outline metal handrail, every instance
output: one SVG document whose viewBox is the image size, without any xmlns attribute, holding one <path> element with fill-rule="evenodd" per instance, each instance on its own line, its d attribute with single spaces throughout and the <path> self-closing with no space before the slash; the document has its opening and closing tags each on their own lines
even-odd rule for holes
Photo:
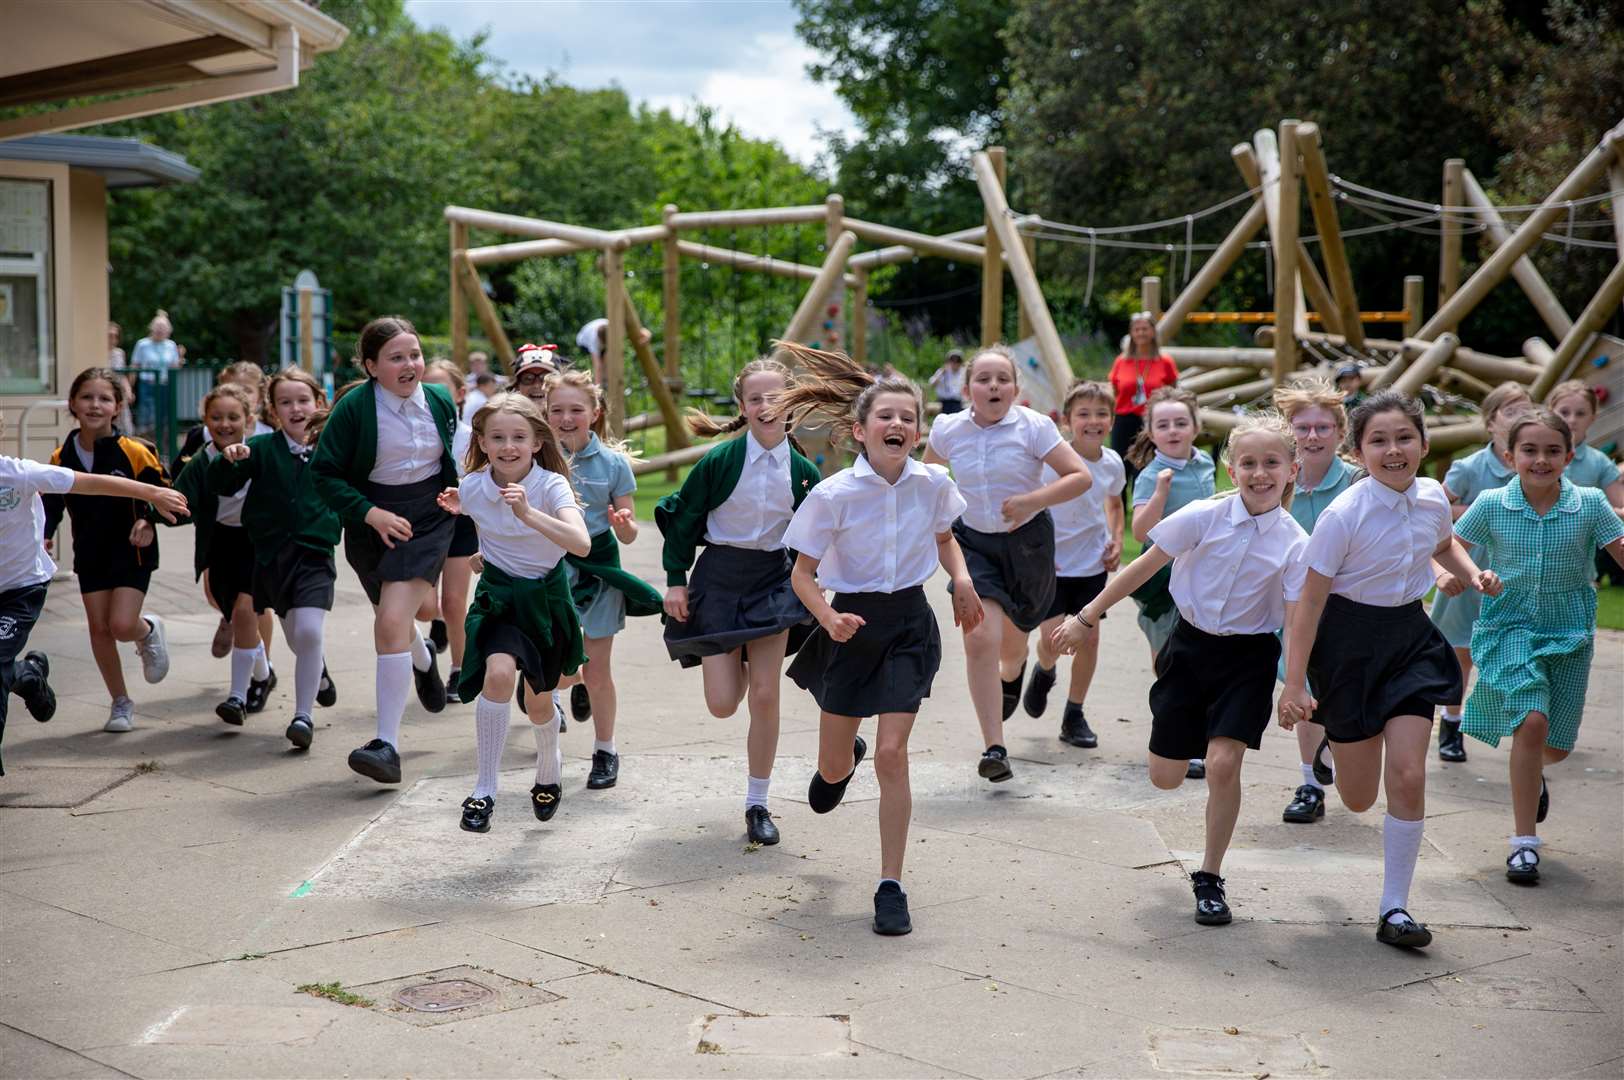
<svg viewBox="0 0 1624 1080">
<path fill-rule="evenodd" d="M 63 410 L 67 409 L 69 404 L 66 399 L 43 399 L 32 402 L 24 408 L 18 423 L 18 442 L 19 458 L 27 458 L 28 432 L 31 414 L 37 409 L 50 409 Z"/>
</svg>

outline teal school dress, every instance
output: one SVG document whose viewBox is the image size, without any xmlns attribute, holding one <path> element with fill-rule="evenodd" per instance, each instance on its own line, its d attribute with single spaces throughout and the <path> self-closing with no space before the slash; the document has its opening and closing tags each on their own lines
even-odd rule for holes
<svg viewBox="0 0 1624 1080">
<path fill-rule="evenodd" d="M 637 485 L 626 455 L 605 448 L 596 434 L 592 434 L 586 444 L 570 458 L 571 480 L 582 507 L 586 526 L 596 549 L 603 544 L 601 537 L 610 532 L 609 513 L 613 499 L 634 493 Z M 579 609 L 581 632 L 588 638 L 610 638 L 624 628 L 626 615 L 625 594 L 618 588 L 581 589 L 581 573 L 572 562 L 567 562 L 570 586 L 574 592 L 586 594 L 589 599 Z"/>
<path fill-rule="evenodd" d="M 1215 492 L 1215 466 L 1212 457 L 1205 451 L 1195 447 L 1190 458 L 1180 461 L 1166 457 L 1159 450 L 1134 480 L 1133 504 L 1136 509 L 1148 503 L 1155 493 L 1156 479 L 1164 468 L 1173 469 L 1173 476 L 1162 518 L 1195 501 L 1213 496 Z M 1170 573 L 1170 565 L 1134 593 L 1134 600 L 1141 608 L 1136 620 L 1155 653 L 1159 653 L 1171 635 L 1177 620 L 1177 611 L 1167 590 Z"/>
<path fill-rule="evenodd" d="M 1457 501 L 1469 507 L 1485 492 L 1502 488 L 1515 478 L 1515 471 L 1503 463 L 1492 447 L 1486 446 L 1472 454 L 1451 464 L 1443 484 Z M 1478 618 L 1482 596 L 1469 586 L 1459 596 L 1449 597 L 1438 591 L 1433 602 L 1430 616 L 1453 648 L 1467 648 L 1471 644 L 1473 627 Z M 1497 568 L 1479 561 L 1480 569 Z M 1468 544 L 1468 552 L 1477 561 L 1477 555 Z"/>
</svg>

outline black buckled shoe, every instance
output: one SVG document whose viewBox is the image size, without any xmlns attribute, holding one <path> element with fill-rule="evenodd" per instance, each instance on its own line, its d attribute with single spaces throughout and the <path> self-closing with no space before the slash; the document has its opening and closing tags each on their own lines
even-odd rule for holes
<svg viewBox="0 0 1624 1080">
<path fill-rule="evenodd" d="M 600 790 L 615 787 L 618 778 L 619 760 L 618 754 L 600 750 L 593 753 L 591 767 L 586 785 L 589 790 Z"/>
<path fill-rule="evenodd" d="M 1065 707 L 1059 737 L 1061 741 L 1076 747 L 1092 749 L 1098 746 L 1098 737 L 1088 724 L 1081 705 L 1068 701 Z"/>
<path fill-rule="evenodd" d="M 494 809 L 494 800 L 489 797 L 469 797 L 462 802 L 460 826 L 464 831 L 484 833 L 489 831 Z"/>
<path fill-rule="evenodd" d="M 1193 758 L 1188 760 L 1186 775 L 1186 779 L 1197 780 L 1201 780 L 1205 779 L 1206 773 L 1204 759 L 1198 758 Z"/>
<path fill-rule="evenodd" d="M 324 663 L 316 697 L 317 704 L 323 707 L 331 707 L 336 704 L 337 698 L 336 684 L 332 680 Z"/>
<path fill-rule="evenodd" d="M 590 695 L 584 683 L 577 683 L 570 689 L 570 711 L 572 718 L 578 722 L 584 722 L 592 716 L 591 708 Z"/>
<path fill-rule="evenodd" d="M 1041 664 L 1034 669 L 1032 677 L 1022 697 L 1022 706 L 1028 715 L 1035 718 L 1039 717 L 1045 712 L 1048 696 L 1056 681 L 1056 668 L 1045 669 Z"/>
<path fill-rule="evenodd" d="M 1383 914 L 1376 936 L 1379 942 L 1401 948 L 1423 948 L 1432 942 L 1432 935 L 1425 925 L 1416 923 L 1405 909 L 1395 908 Z M 1403 916 L 1402 922 L 1396 923 L 1388 921 L 1393 914 L 1399 914 Z"/>
<path fill-rule="evenodd" d="M 1536 816 L 1536 823 L 1543 823 L 1548 815 L 1550 805 L 1548 785 L 1542 773 L 1541 782 L 1541 789 L 1538 802 Z"/>
<path fill-rule="evenodd" d="M 234 696 L 230 696 L 225 700 L 216 706 L 215 713 L 224 722 L 233 726 L 241 726 L 245 723 L 246 706 L 243 700 Z"/>
<path fill-rule="evenodd" d="M 536 818 L 543 822 L 549 821 L 558 810 L 562 797 L 562 788 L 555 784 L 536 784 L 531 788 L 532 806 Z"/>
<path fill-rule="evenodd" d="M 1325 793 L 1320 787 L 1304 783 L 1295 790 L 1293 798 L 1282 814 L 1282 821 L 1288 823 L 1312 823 L 1324 817 L 1325 809 Z"/>
<path fill-rule="evenodd" d="M 1535 884 L 1539 878 L 1539 857 L 1536 847 L 1524 846 L 1516 849 L 1506 861 L 1507 866 L 1506 875 L 1509 881 L 1521 884 Z"/>
<path fill-rule="evenodd" d="M 780 834 L 766 806 L 754 805 L 747 808 L 745 814 L 749 842 L 766 846 L 777 845 L 780 840 Z"/>
<path fill-rule="evenodd" d="M 1202 925 L 1226 925 L 1232 921 L 1232 915 L 1225 896 L 1225 882 L 1218 875 L 1203 871 L 1196 871 L 1191 874 L 1191 881 L 1196 903 L 1195 921 Z"/>
<path fill-rule="evenodd" d="M 429 668 L 425 671 L 418 671 L 414 665 L 413 670 L 416 693 L 422 707 L 429 713 L 438 713 L 444 710 L 447 702 L 446 688 L 438 670 L 437 656 L 431 652 Z"/>
<path fill-rule="evenodd" d="M 875 933 L 886 936 L 899 936 L 909 934 L 912 928 L 908 908 L 906 895 L 896 882 L 887 881 L 880 885 L 874 897 L 875 913 L 873 928 Z"/>
<path fill-rule="evenodd" d="M 1438 756 L 1441 761 L 1460 763 L 1468 760 L 1459 721 L 1440 719 L 1438 742 Z"/>
<path fill-rule="evenodd" d="M 302 715 L 296 715 L 286 729 L 285 736 L 296 749 L 305 750 L 311 746 L 313 739 L 313 724 L 310 718 Z"/>
<path fill-rule="evenodd" d="M 245 703 L 245 707 L 248 714 L 254 714 L 264 710 L 269 694 L 277 686 L 277 676 L 273 666 L 269 671 L 268 677 L 264 680 L 251 679 Z"/>
<path fill-rule="evenodd" d="M 1311 767 L 1314 778 L 1318 781 L 1322 788 L 1327 788 L 1334 782 L 1334 755 L 1331 750 L 1328 735 L 1322 739 L 1315 752 Z"/>
<path fill-rule="evenodd" d="M 1001 680 L 1002 690 L 1002 718 L 1007 721 L 1013 714 L 1021 698 L 1021 693 L 1026 667 L 1024 663 L 1014 680 Z"/>
<path fill-rule="evenodd" d="M 56 696 L 48 681 L 49 671 L 49 659 L 45 653 L 31 650 L 16 666 L 18 676 L 11 690 L 22 699 L 30 715 L 37 721 L 43 723 L 52 719 L 57 707 Z"/>
<path fill-rule="evenodd" d="M 448 648 L 448 642 L 447 623 L 442 619 L 436 618 L 431 621 L 428 639 L 436 653 L 445 653 Z"/>
<path fill-rule="evenodd" d="M 858 766 L 866 755 L 866 743 L 860 735 L 854 737 L 852 770 L 845 778 L 836 783 L 826 782 L 816 768 L 809 783 L 808 802 L 814 813 L 823 814 L 829 813 L 839 805 L 846 789 Z"/>
<path fill-rule="evenodd" d="M 395 747 L 383 740 L 375 738 L 363 746 L 352 751 L 348 757 L 348 765 L 354 771 L 380 783 L 391 784 L 399 783 L 401 779 L 400 759 Z"/>
<path fill-rule="evenodd" d="M 1012 779 L 1013 771 L 1008 761 L 1008 754 L 1006 748 L 1000 745 L 994 745 L 985 750 L 978 765 L 978 772 L 981 777 L 993 783 L 999 783 Z"/>
</svg>

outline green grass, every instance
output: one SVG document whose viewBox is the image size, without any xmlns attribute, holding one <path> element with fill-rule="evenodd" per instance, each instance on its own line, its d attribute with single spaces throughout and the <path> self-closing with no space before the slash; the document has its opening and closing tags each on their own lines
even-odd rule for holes
<svg viewBox="0 0 1624 1080">
<path fill-rule="evenodd" d="M 1614 586 L 1604 586 L 1598 590 L 1597 620 L 1599 627 L 1612 630 L 1624 630 L 1624 587 Z"/>
<path fill-rule="evenodd" d="M 344 990 L 339 982 L 311 983 L 298 986 L 297 991 L 330 1000 L 343 1005 L 367 1008 L 373 1007 L 374 1002 L 370 999 Z"/>
</svg>

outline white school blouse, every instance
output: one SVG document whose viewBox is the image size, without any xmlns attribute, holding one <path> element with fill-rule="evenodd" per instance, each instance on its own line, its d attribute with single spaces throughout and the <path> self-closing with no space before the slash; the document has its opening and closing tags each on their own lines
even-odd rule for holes
<svg viewBox="0 0 1624 1080">
<path fill-rule="evenodd" d="M 470 473 L 461 480 L 458 487 L 461 511 L 473 520 L 478 529 L 481 554 L 486 561 L 515 578 L 538 579 L 546 576 L 564 556 L 564 550 L 539 532 L 520 520 L 504 499 L 488 467 Z M 522 481 L 530 506 L 554 517 L 565 507 L 580 508 L 567 478 L 534 464 Z"/>
<path fill-rule="evenodd" d="M 935 536 L 948 530 L 965 509 L 965 501 L 953 480 L 942 466 L 928 466 L 910 458 L 896 484 L 890 484 L 873 470 L 866 457 L 859 456 L 855 464 L 818 484 L 807 493 L 783 537 L 783 545 L 820 561 L 817 576 L 820 587 L 840 593 L 876 592 L 891 593 L 922 584 L 932 576 L 938 564 Z"/>
<path fill-rule="evenodd" d="M 1299 599 L 1307 571 L 1302 559 L 1310 535 L 1281 507 L 1253 516 L 1239 495 L 1193 501 L 1162 520 L 1148 532 L 1151 542 L 1174 558 L 1169 588 L 1182 618 L 1204 632 L 1215 635 L 1266 634 L 1284 629 L 1285 602 Z"/>
<path fill-rule="evenodd" d="M 1306 567 L 1331 579 L 1331 592 L 1371 606 L 1397 607 L 1420 599 L 1435 585 L 1430 561 L 1434 552 L 1453 534 L 1453 519 L 1442 484 L 1427 478 L 1416 478 L 1405 492 L 1395 491 L 1369 475 L 1350 486 L 1325 509 L 1316 523 L 1305 554 Z"/>
<path fill-rule="evenodd" d="M 438 474 L 442 444 L 421 383 L 415 386 L 412 394 L 403 398 L 373 382 L 377 427 L 377 440 L 374 466 L 368 477 L 372 483 L 398 486 L 421 482 Z"/>
<path fill-rule="evenodd" d="M 1125 467 L 1120 456 L 1108 447 L 1102 447 L 1099 460 L 1083 459 L 1092 476 L 1092 484 L 1081 496 L 1049 507 L 1054 522 L 1056 575 L 1063 577 L 1090 577 L 1104 572 L 1103 552 L 1110 538 L 1105 509 L 1107 498 L 1118 499 L 1125 485 Z M 1059 474 L 1045 464 L 1039 483 L 1046 486 L 1059 478 Z"/>
<path fill-rule="evenodd" d="M 763 551 L 777 550 L 783 546 L 783 536 L 794 510 L 790 476 L 791 448 L 787 438 L 770 450 L 762 447 L 752 432 L 747 432 L 745 458 L 740 477 L 731 494 L 707 516 L 705 534 L 709 543 Z"/>
<path fill-rule="evenodd" d="M 1011 496 L 1029 493 L 1041 486 L 1042 459 L 1062 441 L 1056 425 L 1047 417 L 1023 406 L 1013 405 L 997 423 L 984 428 L 974 422 L 972 409 L 937 417 L 930 430 L 928 448 L 948 463 L 967 504 L 963 516 L 965 525 L 982 533 L 1006 533 L 1026 523 L 1029 518 L 1013 523 L 1005 521 L 1000 507 Z"/>
<path fill-rule="evenodd" d="M 40 492 L 63 495 L 71 491 L 76 473 L 64 467 L 0 455 L 0 593 L 50 582 L 57 569 L 56 564 L 45 551 L 43 541 L 45 514 Z"/>
</svg>

